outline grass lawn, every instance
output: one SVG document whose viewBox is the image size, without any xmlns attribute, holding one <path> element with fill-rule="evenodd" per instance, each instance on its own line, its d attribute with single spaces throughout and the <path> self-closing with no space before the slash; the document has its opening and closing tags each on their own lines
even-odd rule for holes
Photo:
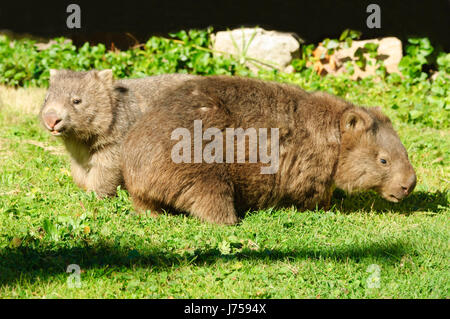
<svg viewBox="0 0 450 319">
<path fill-rule="evenodd" d="M 409 153 L 418 177 L 416 191 L 400 204 L 388 203 L 372 192 L 350 196 L 336 190 L 330 211 L 296 211 L 292 209 L 249 212 L 238 226 L 220 226 L 203 223 L 194 218 L 166 215 L 156 218 L 134 214 L 126 191 L 120 191 L 116 198 L 99 200 L 77 188 L 70 177 L 68 158 L 60 142 L 42 129 L 37 119 L 37 113 L 45 94 L 45 88 L 16 89 L 0 87 L 0 298 L 446 298 L 450 298 L 449 234 L 450 131 L 403 122 L 394 117 L 394 124 Z M 378 86 L 345 93 L 344 97 L 358 104 L 387 106 L 395 103 L 402 107 L 414 96 L 402 95 Z M 67 282 L 75 277 L 66 271 L 70 264 L 80 265 L 80 288 L 70 287 Z M 391 117 L 396 110 L 385 109 Z"/>
</svg>

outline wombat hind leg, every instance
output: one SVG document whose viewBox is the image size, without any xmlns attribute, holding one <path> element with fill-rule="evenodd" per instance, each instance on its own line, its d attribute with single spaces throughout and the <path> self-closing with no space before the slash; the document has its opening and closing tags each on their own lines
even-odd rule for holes
<svg viewBox="0 0 450 319">
<path fill-rule="evenodd" d="M 208 222 L 227 225 L 231 225 L 235 224 L 239 221 L 234 207 L 234 202 L 232 197 L 216 196 L 211 195 L 209 196 L 205 196 L 199 197 L 193 204 L 190 210 L 191 214 L 199 218 Z"/>
<path fill-rule="evenodd" d="M 162 205 L 157 201 L 153 200 L 143 200 L 139 198 L 135 197 L 132 197 L 133 206 L 137 213 L 142 214 L 147 213 L 145 212 L 150 211 L 150 216 L 152 217 L 156 217 L 160 214 L 162 213 L 162 209 L 163 209 Z"/>
</svg>

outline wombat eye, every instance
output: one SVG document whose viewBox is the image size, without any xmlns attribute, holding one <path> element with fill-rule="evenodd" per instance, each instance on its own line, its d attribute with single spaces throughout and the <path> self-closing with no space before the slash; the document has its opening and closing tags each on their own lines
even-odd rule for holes
<svg viewBox="0 0 450 319">
<path fill-rule="evenodd" d="M 384 159 L 380 159 L 380 161 L 382 164 L 386 164 L 388 162 Z"/>
<path fill-rule="evenodd" d="M 76 105 L 76 104 L 80 104 L 81 103 L 81 99 L 76 98 L 72 100 L 72 103 Z"/>
</svg>

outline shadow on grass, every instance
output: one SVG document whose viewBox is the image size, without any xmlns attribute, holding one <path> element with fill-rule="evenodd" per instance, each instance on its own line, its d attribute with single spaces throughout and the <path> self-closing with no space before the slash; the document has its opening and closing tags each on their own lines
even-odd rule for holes
<svg viewBox="0 0 450 319">
<path fill-rule="evenodd" d="M 449 197 L 448 191 L 427 192 L 419 191 L 414 192 L 402 201 L 398 203 L 394 203 L 386 201 L 374 192 L 367 192 L 348 196 L 342 190 L 335 190 L 331 204 L 335 206 L 335 208 L 343 212 L 351 212 L 360 211 L 391 212 L 400 213 L 408 215 L 418 211 L 421 211 L 437 213 L 441 212 L 449 207 L 448 197 Z"/>
<path fill-rule="evenodd" d="M 93 270 L 97 269 L 101 272 L 107 265 L 109 269 L 114 268 L 118 271 L 123 271 L 124 267 L 131 270 L 137 267 L 147 267 L 153 271 L 161 271 L 175 267 L 181 267 L 190 265 L 197 266 L 206 266 L 214 264 L 218 261 L 255 260 L 267 263 L 280 260 L 294 260 L 303 259 L 318 260 L 329 259 L 333 261 L 345 263 L 350 260 L 356 262 L 366 258 L 375 258 L 379 264 L 393 264 L 399 261 L 406 254 L 411 254 L 413 250 L 407 243 L 398 240 L 391 243 L 352 244 L 335 246 L 326 244 L 319 247 L 310 248 L 306 247 L 301 247 L 294 249 L 279 250 L 275 249 L 253 250 L 245 248 L 235 253 L 224 255 L 216 248 L 210 248 L 179 254 L 168 251 L 161 247 L 155 247 L 137 250 L 133 247 L 123 247 L 109 246 L 105 244 L 98 244 L 94 247 L 85 247 L 41 249 L 34 249 L 25 247 L 16 249 L 5 249 L 0 252 L 0 286 L 25 280 L 32 282 L 38 277 L 42 280 L 48 280 L 56 275 L 64 274 L 69 264 L 78 264 L 82 270 Z"/>
</svg>

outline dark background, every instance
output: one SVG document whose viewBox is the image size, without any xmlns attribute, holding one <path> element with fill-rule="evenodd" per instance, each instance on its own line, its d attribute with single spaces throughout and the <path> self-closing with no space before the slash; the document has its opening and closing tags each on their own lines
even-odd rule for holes
<svg viewBox="0 0 450 319">
<path fill-rule="evenodd" d="M 94 43 L 102 42 L 109 46 L 113 41 L 116 47 L 124 48 L 146 40 L 152 35 L 162 35 L 183 29 L 214 27 L 215 31 L 244 26 L 260 26 L 264 28 L 296 33 L 307 42 L 318 42 L 325 38 L 337 38 L 345 28 L 363 31 L 362 39 L 386 36 L 397 36 L 403 41 L 410 37 L 429 37 L 434 45 L 440 46 L 449 52 L 450 47 L 450 0 L 437 0 L 433 1 L 417 0 L 407 1 L 393 0 L 389 1 L 379 0 L 343 0 L 339 1 L 323 0 L 296 1 L 292 0 L 221 0 L 217 1 L 145 0 L 110 1 L 102 0 L 91 1 L 81 0 L 40 1 L 24 0 L 2 0 L 0 7 L 0 30 L 5 29 L 18 33 L 27 33 L 32 35 L 45 37 L 66 36 L 72 38 L 77 45 L 87 41 Z M 66 27 L 67 16 L 66 9 L 71 2 L 81 5 L 81 29 L 74 31 Z M 370 3 L 375 3 L 381 6 L 381 29 L 369 29 L 366 25 L 366 20 L 369 14 L 365 10 Z"/>
</svg>

